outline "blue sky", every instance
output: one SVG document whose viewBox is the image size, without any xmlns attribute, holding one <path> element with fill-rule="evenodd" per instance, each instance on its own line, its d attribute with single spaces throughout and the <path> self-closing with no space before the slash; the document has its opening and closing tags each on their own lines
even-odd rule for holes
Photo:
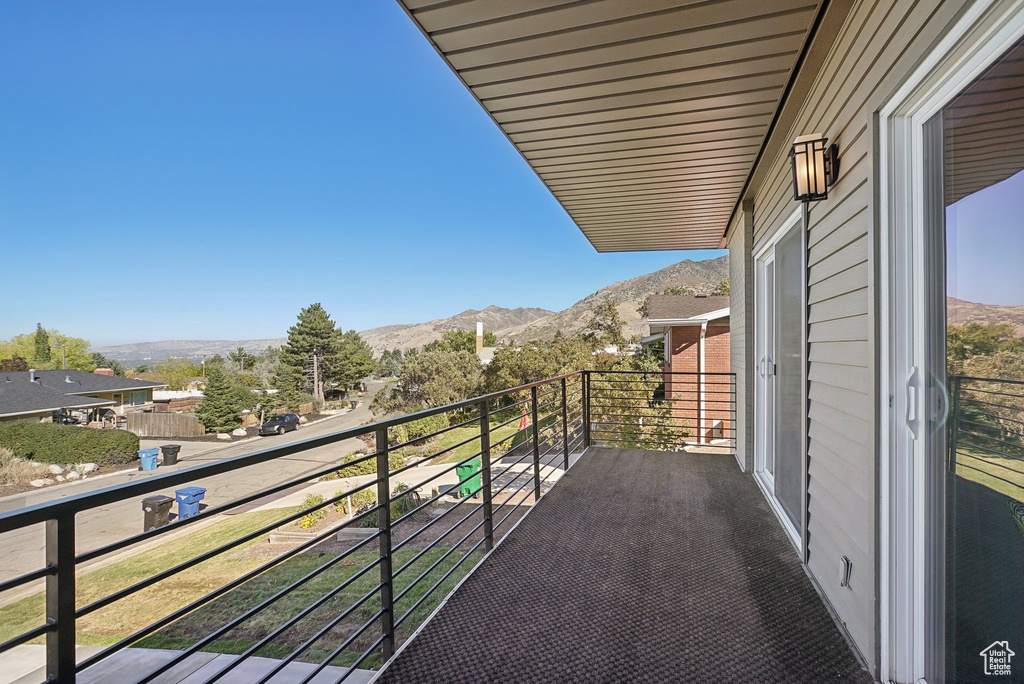
<svg viewBox="0 0 1024 684">
<path fill-rule="evenodd" d="M 967 196 L 946 209 L 947 257 L 947 292 L 949 296 L 973 302 L 998 305 L 1024 305 L 1024 267 L 1019 256 L 1024 253 L 1024 170 L 1007 179 Z"/>
<path fill-rule="evenodd" d="M 0 338 L 33 330 L 36 323 L 91 340 L 94 345 L 173 338 L 230 339 L 282 336 L 302 306 L 320 300 L 342 326 L 356 329 L 436 318 L 491 304 L 559 309 L 611 282 L 655 270 L 685 258 L 710 258 L 725 252 L 596 253 L 537 178 L 395 3 L 382 0 L 255 2 L 229 1 L 35 2 L 0 3 L 0 225 L 6 257 L 0 276 Z"/>
</svg>

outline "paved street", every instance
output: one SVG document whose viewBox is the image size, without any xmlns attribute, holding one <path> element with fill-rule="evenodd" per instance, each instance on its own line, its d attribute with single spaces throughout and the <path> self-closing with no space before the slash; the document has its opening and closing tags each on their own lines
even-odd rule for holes
<svg viewBox="0 0 1024 684">
<path fill-rule="evenodd" d="M 203 504 L 215 506 L 317 470 L 364 446 L 362 440 L 353 439 L 318 448 L 233 472 L 194 482 L 208 489 Z M 192 443 L 179 467 L 186 467 L 240 455 L 259 449 L 328 434 L 357 425 L 371 418 L 369 403 L 382 383 L 370 381 L 367 394 L 354 411 L 306 426 L 283 436 L 274 436 L 223 446 L 212 444 L 213 450 L 196 454 L 193 445 L 206 443 Z M 141 497 L 83 512 L 77 516 L 77 551 L 81 553 L 138 533 L 142 531 Z M 0 562 L 0 579 L 7 579 L 41 567 L 44 563 L 44 528 L 40 525 L 0 536 L 0 548 L 4 549 Z M 10 497 L 0 501 L 0 513 L 64 496 L 93 490 L 150 476 L 139 470 L 44 489 Z M 0 598 L 0 604 L 9 602 L 17 592 L 10 592 Z M 152 493 L 173 496 L 173 490 Z"/>
</svg>

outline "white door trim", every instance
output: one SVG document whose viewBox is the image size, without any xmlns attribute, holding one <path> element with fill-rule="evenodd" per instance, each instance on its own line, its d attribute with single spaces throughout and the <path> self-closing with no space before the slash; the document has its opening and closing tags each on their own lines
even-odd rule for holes
<svg viewBox="0 0 1024 684">
<path fill-rule="evenodd" d="M 780 523 L 797 550 L 802 554 L 802 538 L 800 533 L 792 523 L 775 495 L 773 474 L 765 470 L 765 461 L 766 438 L 770 432 L 765 428 L 771 427 L 770 433 L 773 443 L 775 434 L 774 425 L 770 426 L 765 425 L 764 404 L 768 399 L 764 396 L 763 382 L 760 378 L 760 367 L 755 372 L 754 382 L 755 390 L 754 471 L 754 478 Z M 762 297 L 768 294 L 764 290 L 764 271 L 767 264 L 775 260 L 774 249 L 776 244 L 791 230 L 802 222 L 802 207 L 788 217 L 776 231 L 760 245 L 754 255 L 755 349 L 755 358 L 763 347 L 762 341 L 766 333 L 765 328 L 767 322 L 764 318 Z M 773 399 L 773 423 L 776 418 Z M 771 447 L 774 458 L 774 442 Z M 762 362 L 758 358 L 757 365 Z"/>
<path fill-rule="evenodd" d="M 925 355 L 927 320 L 922 297 L 927 275 L 924 271 L 924 124 L 1024 34 L 1024 0 L 979 0 L 971 6 L 879 113 L 879 199 L 880 329 L 879 401 L 880 539 L 880 676 L 883 681 L 924 683 L 930 659 L 942 655 L 926 653 L 927 644 L 942 643 L 941 625 L 926 624 L 929 579 L 939 571 L 925 542 L 925 515 L 929 502 L 924 499 L 924 442 L 916 438 L 922 412 L 919 406 L 924 387 L 920 373 L 912 373 Z"/>
</svg>

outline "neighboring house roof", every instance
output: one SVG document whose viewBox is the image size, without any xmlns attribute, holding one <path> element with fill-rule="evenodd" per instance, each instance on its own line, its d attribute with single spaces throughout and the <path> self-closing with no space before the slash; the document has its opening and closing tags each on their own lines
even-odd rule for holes
<svg viewBox="0 0 1024 684">
<path fill-rule="evenodd" d="M 167 383 L 157 382 L 150 382 L 142 380 L 97 374 L 83 371 L 71 370 L 35 370 L 35 374 L 38 379 L 37 384 L 65 394 L 86 394 L 102 392 L 109 392 L 128 391 L 164 387 Z M 4 373 L 14 381 L 29 383 L 29 378 L 31 371 Z"/>
<path fill-rule="evenodd" d="M 648 321 L 680 320 L 701 317 L 705 314 L 729 309 L 730 303 L 730 296 L 659 295 L 653 295 L 649 297 L 648 312 Z"/>
<path fill-rule="evenodd" d="M 11 373 L 0 376 L 0 416 L 14 416 L 49 412 L 64 408 L 92 408 L 111 405 L 116 402 L 110 400 L 67 394 L 27 380 L 27 374 Z M 25 381 L 11 377 L 17 375 L 26 375 Z"/>
</svg>

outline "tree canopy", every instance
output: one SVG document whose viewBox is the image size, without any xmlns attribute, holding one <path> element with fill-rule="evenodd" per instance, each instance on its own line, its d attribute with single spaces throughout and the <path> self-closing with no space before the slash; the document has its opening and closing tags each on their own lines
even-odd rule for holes
<svg viewBox="0 0 1024 684">
<path fill-rule="evenodd" d="M 343 333 L 319 302 L 300 310 L 296 324 L 288 328 L 288 342 L 281 348 L 278 381 L 283 390 L 308 390 L 318 402 L 323 403 L 325 396 L 325 389 L 328 385 L 347 386 L 372 373 L 375 367 L 371 349 L 353 329 Z"/>
<path fill-rule="evenodd" d="M 448 330 L 443 333 L 441 339 L 429 343 L 423 347 L 424 351 L 443 349 L 476 353 L 476 336 L 473 330 Z M 497 338 L 493 332 L 485 330 L 483 334 L 483 347 L 494 347 L 497 343 Z"/>
<path fill-rule="evenodd" d="M 208 373 L 206 380 L 203 400 L 196 408 L 196 415 L 208 431 L 221 432 L 229 431 L 240 426 L 240 411 L 253 408 L 257 401 L 256 396 L 250 390 L 234 385 L 222 368 L 215 366 Z"/>
<path fill-rule="evenodd" d="M 623 324 L 618 310 L 619 302 L 615 299 L 610 297 L 603 300 L 593 307 L 591 319 L 588 323 L 584 334 L 595 342 L 605 345 L 616 345 L 622 347 L 626 342 L 623 332 Z"/>
<path fill-rule="evenodd" d="M 68 369 L 92 372 L 96 367 L 89 351 L 90 343 L 84 339 L 67 336 L 56 330 L 45 330 L 40 324 L 35 332 L 15 336 L 9 340 L 0 341 L 0 359 L 12 359 L 20 357 L 29 363 L 29 367 L 42 370 L 62 369 L 64 359 Z"/>
<path fill-rule="evenodd" d="M 457 402 L 474 396 L 480 392 L 482 376 L 480 361 L 475 354 L 461 350 L 438 349 L 407 355 L 402 365 L 399 381 L 391 384 L 379 391 L 371 406 L 375 414 L 382 415 L 399 412 L 407 413 Z"/>
</svg>

